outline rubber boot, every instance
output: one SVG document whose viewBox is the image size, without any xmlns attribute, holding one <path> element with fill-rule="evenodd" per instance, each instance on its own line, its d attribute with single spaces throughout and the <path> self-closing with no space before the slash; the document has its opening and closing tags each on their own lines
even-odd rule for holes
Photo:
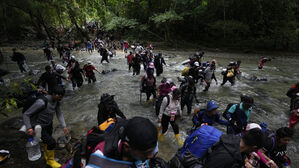
<svg viewBox="0 0 299 168">
<path fill-rule="evenodd" d="M 182 145 L 184 144 L 180 137 L 180 134 L 175 134 L 175 138 L 177 142 L 180 146 L 184 146 Z"/>
<path fill-rule="evenodd" d="M 47 148 L 47 145 L 45 144 L 43 144 L 43 148 L 44 158 L 47 162 L 48 159 Z"/>
<path fill-rule="evenodd" d="M 46 154 L 47 152 L 47 157 L 48 157 L 46 161 L 46 164 L 53 168 L 60 168 L 61 167 L 61 163 L 60 165 L 59 163 L 55 161 L 54 154 L 54 150 L 47 150 Z"/>
<path fill-rule="evenodd" d="M 161 133 L 158 138 L 159 141 L 162 142 L 164 141 L 164 135 L 165 134 Z"/>
</svg>

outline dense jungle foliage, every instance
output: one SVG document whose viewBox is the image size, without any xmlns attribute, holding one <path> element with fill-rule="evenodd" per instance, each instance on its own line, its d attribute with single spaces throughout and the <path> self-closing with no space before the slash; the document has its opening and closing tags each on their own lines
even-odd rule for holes
<svg viewBox="0 0 299 168">
<path fill-rule="evenodd" d="M 111 33 L 114 37 L 121 38 L 120 35 L 127 37 L 129 36 L 135 39 L 142 39 L 156 41 L 164 41 L 172 43 L 183 42 L 209 44 L 215 47 L 222 46 L 232 46 L 236 48 L 250 48 L 274 50 L 294 51 L 299 48 L 299 0 L 0 0 L 0 27 L 1 41 L 6 41 L 28 39 L 67 39 L 74 38 L 85 42 L 88 38 L 88 23 L 94 23 L 104 31 Z"/>
</svg>

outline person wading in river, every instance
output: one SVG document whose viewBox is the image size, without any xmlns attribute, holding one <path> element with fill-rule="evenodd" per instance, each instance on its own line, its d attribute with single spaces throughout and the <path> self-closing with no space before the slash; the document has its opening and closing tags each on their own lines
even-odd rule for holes
<svg viewBox="0 0 299 168">
<path fill-rule="evenodd" d="M 56 146 L 56 140 L 52 137 L 53 127 L 53 118 L 55 113 L 60 123 L 66 136 L 70 133 L 66 126 L 64 118 L 62 113 L 60 109 L 60 102 L 65 94 L 65 90 L 60 86 L 58 86 L 53 89 L 51 94 L 46 96 L 45 100 L 41 99 L 36 100 L 36 101 L 29 109 L 24 112 L 23 117 L 24 122 L 29 136 L 33 136 L 35 133 L 33 129 L 36 125 L 41 125 L 42 129 L 41 134 L 41 138 L 44 144 L 44 157 L 46 161 L 46 164 L 53 168 L 58 168 L 62 166 L 59 163 L 55 161 L 54 154 L 54 150 Z"/>
<path fill-rule="evenodd" d="M 181 93 L 180 89 L 176 88 L 177 89 L 174 89 L 172 93 L 165 97 L 164 97 L 160 108 L 160 112 L 158 116 L 158 122 L 161 123 L 162 127 L 162 134 L 159 135 L 159 139 L 160 141 L 164 141 L 164 134 L 167 132 L 169 123 L 170 123 L 173 129 L 175 136 L 175 138 L 179 145 L 181 146 L 184 144 L 183 143 L 180 137 L 179 131 L 179 127 L 176 122 L 177 116 L 180 116 L 181 120 L 182 118 L 182 112 L 180 106 L 180 101 Z"/>
<path fill-rule="evenodd" d="M 26 72 L 26 69 L 24 67 L 26 58 L 25 57 L 22 53 L 18 52 L 16 52 L 16 48 L 14 48 L 12 49 L 13 53 L 13 54 L 11 58 L 13 62 L 14 61 L 17 62 L 19 68 L 21 72 L 21 73 Z"/>
<path fill-rule="evenodd" d="M 97 114 L 98 125 L 99 125 L 105 121 L 109 118 L 116 118 L 116 115 L 120 116 L 120 117 L 125 119 L 126 118 L 122 111 L 119 108 L 117 104 L 114 99 L 114 95 L 111 95 L 106 93 L 101 96 L 100 104 L 98 106 L 98 116 Z"/>
</svg>

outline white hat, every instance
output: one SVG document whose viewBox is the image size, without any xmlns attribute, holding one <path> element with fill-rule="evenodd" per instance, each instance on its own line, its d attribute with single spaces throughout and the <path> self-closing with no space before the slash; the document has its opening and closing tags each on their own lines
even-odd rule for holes
<svg viewBox="0 0 299 168">
<path fill-rule="evenodd" d="M 199 62 L 195 62 L 194 64 L 195 66 L 199 66 Z"/>
<path fill-rule="evenodd" d="M 88 64 L 92 64 L 92 62 L 91 61 L 87 61 Z"/>
<path fill-rule="evenodd" d="M 166 81 L 167 84 L 171 84 L 173 82 L 171 78 L 168 78 Z"/>
<path fill-rule="evenodd" d="M 70 57 L 73 59 L 75 59 L 75 56 L 73 55 Z"/>
<path fill-rule="evenodd" d="M 252 129 L 257 128 L 261 130 L 261 126 L 259 124 L 253 123 L 249 123 L 246 127 L 246 131 L 248 131 Z"/>
</svg>

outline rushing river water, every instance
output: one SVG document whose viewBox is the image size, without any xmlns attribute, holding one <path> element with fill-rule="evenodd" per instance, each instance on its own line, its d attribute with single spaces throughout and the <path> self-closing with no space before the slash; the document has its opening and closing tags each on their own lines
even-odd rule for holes
<svg viewBox="0 0 299 168">
<path fill-rule="evenodd" d="M 241 93 L 245 93 L 254 97 L 255 105 L 250 120 L 253 122 L 259 123 L 263 121 L 267 123 L 269 128 L 273 130 L 288 125 L 289 109 L 289 99 L 286 95 L 288 88 L 294 83 L 299 82 L 299 73 L 298 69 L 299 61 L 298 57 L 291 55 L 275 55 L 234 53 L 206 51 L 204 60 L 217 59 L 217 70 L 216 74 L 219 84 L 218 86 L 213 82 L 208 92 L 202 92 L 203 86 L 197 86 L 197 95 L 202 106 L 209 100 L 214 100 L 220 105 L 219 112 L 222 113 L 228 103 L 235 102 L 239 102 Z M 62 103 L 62 110 L 64 114 L 66 122 L 72 131 L 72 135 L 77 137 L 84 134 L 93 126 L 97 124 L 97 105 L 103 93 L 108 93 L 116 95 L 115 99 L 121 109 L 128 118 L 135 116 L 142 116 L 148 118 L 155 123 L 157 122 L 153 105 L 145 102 L 145 95 L 142 96 L 142 102 L 139 101 L 140 96 L 139 87 L 141 78 L 144 72 L 142 67 L 141 76 L 132 76 L 132 72 L 128 72 L 128 67 L 123 53 L 118 51 L 117 56 L 112 58 L 111 63 L 100 64 L 101 56 L 96 52 L 89 54 L 84 51 L 72 52 L 78 60 L 82 67 L 88 61 L 92 61 L 99 71 L 116 69 L 117 71 L 104 74 L 96 74 L 97 82 L 94 84 L 85 84 L 79 90 L 73 91 L 70 83 L 66 83 L 67 89 L 67 93 Z M 157 77 L 157 84 L 161 81 L 162 77 L 171 78 L 179 85 L 177 78 L 185 67 L 181 63 L 194 53 L 192 52 L 178 51 L 170 50 L 172 51 L 161 51 L 168 66 L 164 67 L 164 72 L 161 77 Z M 221 70 L 231 61 L 236 61 L 241 60 L 242 79 L 236 81 L 236 85 L 230 86 L 229 82 L 223 87 L 219 86 L 222 80 Z M 159 143 L 160 150 L 159 155 L 168 161 L 174 154 L 178 148 L 175 142 L 171 126 L 163 143 Z M 24 51 L 30 69 L 39 69 L 44 71 L 44 67 L 47 63 L 41 50 L 26 50 Z M 289 154 L 293 162 L 292 167 L 299 167 L 299 135 L 297 126 L 295 135 L 292 141 L 288 147 Z M 184 117 L 183 121 L 179 121 L 180 131 L 184 139 L 186 136 L 186 131 L 192 127 L 191 116 L 186 115 L 186 109 L 183 110 Z M 14 64 L 9 64 L 8 66 L 2 65 L 1 68 L 7 68 L 16 72 L 9 75 L 4 78 L 15 79 L 23 77 L 18 71 Z M 258 70 L 257 65 L 262 56 L 273 58 L 271 62 L 266 63 L 263 70 Z M 62 132 L 56 129 L 55 133 L 57 137 Z M 225 132 L 225 128 L 221 126 L 216 127 Z M 256 81 L 255 79 L 265 79 L 268 81 Z M 5 57 L 10 55 L 4 52 Z"/>
</svg>

